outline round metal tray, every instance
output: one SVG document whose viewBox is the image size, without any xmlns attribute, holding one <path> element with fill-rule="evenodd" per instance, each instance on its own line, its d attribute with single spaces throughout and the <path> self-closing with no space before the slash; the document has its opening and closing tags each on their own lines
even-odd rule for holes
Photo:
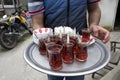
<svg viewBox="0 0 120 80">
<path fill-rule="evenodd" d="M 100 41 L 98 40 L 97 39 L 94 43 L 89 46 L 88 47 L 88 57 L 87 61 L 83 62 L 79 62 L 75 60 L 74 61 L 72 64 L 67 64 L 63 63 L 63 66 L 61 70 L 59 71 L 55 71 L 50 68 L 47 56 L 43 55 L 41 55 L 38 49 L 38 46 L 32 42 L 33 43 L 29 44 L 27 48 L 25 49 L 24 54 L 24 58 L 27 63 L 32 67 L 37 70 L 44 73 L 57 76 L 73 76 L 84 75 L 92 73 L 102 68 L 109 62 L 110 58 L 110 53 L 106 46 Z"/>
</svg>

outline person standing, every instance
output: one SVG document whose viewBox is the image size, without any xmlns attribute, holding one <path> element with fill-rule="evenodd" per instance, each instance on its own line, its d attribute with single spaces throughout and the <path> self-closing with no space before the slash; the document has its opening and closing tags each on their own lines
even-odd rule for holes
<svg viewBox="0 0 120 80">
<path fill-rule="evenodd" d="M 100 39 L 100 40 L 105 43 L 110 40 L 110 35 L 109 31 L 100 26 L 99 23 L 101 15 L 101 11 L 99 7 L 99 3 L 97 3 L 101 0 L 28 0 L 29 15 L 30 14 L 32 16 L 33 30 L 49 27 L 50 28 L 55 28 L 57 26 L 68 26 L 72 28 L 72 29 L 76 28 L 76 31 L 80 33 L 81 35 L 81 30 L 88 27 L 89 25 L 89 27 L 91 31 L 93 36 Z M 66 78 L 66 80 L 84 80 L 84 76 L 69 76 L 64 78 Z M 48 75 L 48 80 L 63 80 L 64 76 L 56 76 Z M 88 21 L 87 18 L 87 11 L 88 13 Z M 88 25 L 87 24 L 88 22 Z"/>
</svg>

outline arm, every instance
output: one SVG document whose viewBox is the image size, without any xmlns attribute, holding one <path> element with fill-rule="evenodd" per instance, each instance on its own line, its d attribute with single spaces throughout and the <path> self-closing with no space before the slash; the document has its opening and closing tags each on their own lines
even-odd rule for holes
<svg viewBox="0 0 120 80">
<path fill-rule="evenodd" d="M 96 25 L 98 25 L 100 20 L 101 15 L 101 11 L 99 7 L 98 3 L 93 3 L 95 4 L 88 4 L 88 13 L 89 17 L 88 18 L 89 26 Z"/>
<path fill-rule="evenodd" d="M 44 0 L 28 0 L 28 4 L 29 14 L 31 15 L 32 19 L 33 26 L 33 30 L 40 28 L 42 28 L 44 26 L 43 23 L 44 19 L 43 21 L 44 17 L 44 9 L 45 11 L 44 6 Z"/>
<path fill-rule="evenodd" d="M 44 0 L 28 0 L 28 4 L 29 14 L 30 15 L 32 19 L 32 22 L 33 26 L 32 24 L 33 28 L 32 26 L 33 30 L 33 38 L 34 44 L 35 42 L 38 46 L 39 44 L 39 40 L 48 36 L 48 33 L 49 35 L 51 30 L 47 28 L 43 28 L 44 26 L 43 22 L 44 24 L 44 10 L 45 12 L 44 4 Z"/>
<path fill-rule="evenodd" d="M 44 22 L 44 14 L 42 13 L 35 15 L 32 16 L 33 29 L 34 30 L 40 28 L 42 28 L 44 26 L 43 22 L 44 24 L 43 20 Z"/>
<path fill-rule="evenodd" d="M 101 13 L 98 3 L 94 3 L 92 4 L 88 4 L 88 17 L 89 15 L 88 20 L 89 24 L 91 32 L 92 32 L 93 36 L 97 37 L 98 38 L 105 43 L 109 41 L 110 37 L 110 35 L 109 31 L 100 26 L 99 27 L 100 16 L 101 18 Z"/>
</svg>

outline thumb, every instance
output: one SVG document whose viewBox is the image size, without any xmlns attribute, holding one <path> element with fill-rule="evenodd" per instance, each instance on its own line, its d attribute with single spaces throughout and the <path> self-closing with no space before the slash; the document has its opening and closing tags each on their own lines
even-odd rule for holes
<svg viewBox="0 0 120 80">
<path fill-rule="evenodd" d="M 99 35 L 99 31 L 97 30 L 93 30 L 93 35 L 96 37 L 100 36 Z"/>
</svg>

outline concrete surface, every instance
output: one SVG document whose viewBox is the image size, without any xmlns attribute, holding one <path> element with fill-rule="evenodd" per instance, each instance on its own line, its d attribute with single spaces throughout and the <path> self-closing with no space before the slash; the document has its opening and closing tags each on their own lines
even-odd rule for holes
<svg viewBox="0 0 120 80">
<path fill-rule="evenodd" d="M 108 73 L 102 78 L 100 79 L 103 80 L 120 80 L 120 64 L 117 66 L 112 70 Z"/>
<path fill-rule="evenodd" d="M 23 41 L 20 41 L 16 47 L 14 49 L 10 50 L 6 50 L 0 47 L 0 80 L 47 80 L 47 79 L 46 75 L 39 72 L 35 70 L 28 65 L 27 64 L 23 58 L 23 52 L 27 46 L 32 40 L 32 36 L 28 35 L 26 35 L 26 38 L 20 39 Z"/>
<path fill-rule="evenodd" d="M 15 48 L 11 50 L 5 50 L 4 48 L 0 47 L 0 80 L 47 80 L 47 78 L 46 74 L 44 74 L 35 70 L 28 65 L 23 58 L 23 52 L 28 45 L 32 40 L 32 36 L 28 35 L 27 35 L 22 39 L 21 40 Z M 118 31 L 113 31 L 115 32 L 111 32 L 111 37 L 110 41 L 115 40 L 120 41 L 120 32 Z M 94 80 L 91 78 L 91 74 L 88 75 L 87 74 L 85 80 Z M 106 45 L 108 46 L 109 49 L 109 41 Z M 97 80 L 99 80 L 98 78 Z"/>
</svg>

